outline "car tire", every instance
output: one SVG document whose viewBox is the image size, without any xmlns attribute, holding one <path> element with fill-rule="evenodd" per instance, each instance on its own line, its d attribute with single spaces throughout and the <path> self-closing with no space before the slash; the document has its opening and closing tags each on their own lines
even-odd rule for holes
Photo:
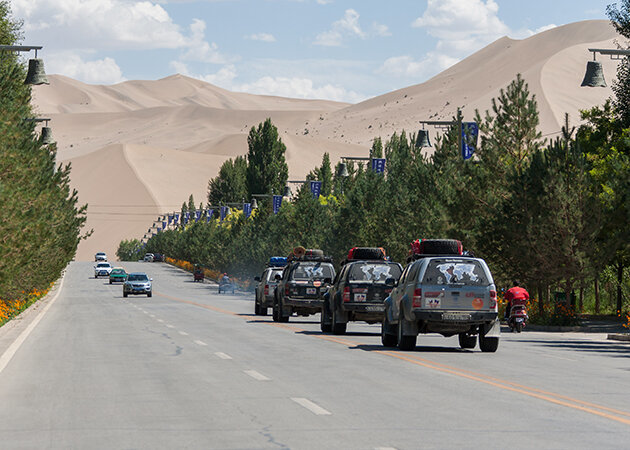
<svg viewBox="0 0 630 450">
<path fill-rule="evenodd" d="M 147 295 L 148 298 L 152 297 L 152 292 L 148 292 Z"/>
<path fill-rule="evenodd" d="M 474 349 L 477 343 L 477 336 L 475 335 L 470 335 L 467 333 L 460 333 L 458 336 L 459 340 L 459 344 L 462 349 Z"/>
<path fill-rule="evenodd" d="M 400 350 L 409 351 L 414 350 L 416 346 L 416 342 L 417 336 L 413 335 L 404 335 L 403 332 L 404 326 L 403 328 L 403 323 L 405 319 L 401 318 L 398 324 L 398 340 L 397 345 Z"/>
<path fill-rule="evenodd" d="M 496 352 L 498 348 L 499 342 L 499 337 L 487 337 L 480 333 L 479 338 L 479 345 L 482 352 Z"/>
<path fill-rule="evenodd" d="M 112 284 L 112 280 L 110 278 L 109 283 L 110 284 Z"/>
<path fill-rule="evenodd" d="M 278 303 L 277 299 L 274 299 L 274 302 L 272 308 L 272 317 L 274 322 L 280 322 L 280 316 L 279 312 Z"/>
<path fill-rule="evenodd" d="M 123 297 L 126 297 L 124 298 L 128 297 L 128 293 L 127 292 L 123 292 Z"/>
<path fill-rule="evenodd" d="M 327 333 L 332 332 L 332 319 L 330 313 L 330 309 L 327 301 L 325 301 L 322 307 L 320 318 L 320 328 L 322 332 Z"/>
<path fill-rule="evenodd" d="M 346 333 L 347 327 L 347 323 L 339 323 L 337 320 L 338 313 L 338 309 L 335 307 L 333 307 L 332 314 L 332 333 L 336 335 L 342 335 Z"/>
<path fill-rule="evenodd" d="M 384 319 L 382 323 L 381 333 L 381 337 L 382 345 L 386 347 L 397 347 L 397 333 L 393 331 L 394 326 L 387 320 L 387 313 L 385 313 Z"/>
</svg>

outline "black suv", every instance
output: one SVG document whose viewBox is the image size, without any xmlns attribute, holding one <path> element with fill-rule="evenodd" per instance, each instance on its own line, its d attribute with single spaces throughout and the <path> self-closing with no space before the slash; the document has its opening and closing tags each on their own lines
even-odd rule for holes
<svg viewBox="0 0 630 450">
<path fill-rule="evenodd" d="M 345 334 L 348 321 L 364 321 L 371 324 L 382 322 L 384 313 L 384 301 L 393 288 L 385 284 L 387 279 L 399 279 L 403 269 L 400 264 L 386 260 L 385 252 L 379 248 L 356 248 L 351 249 L 348 256 L 328 293 L 324 295 L 321 318 L 321 330 L 326 333 L 331 331 L 335 334 Z"/>
<path fill-rule="evenodd" d="M 276 275 L 278 283 L 275 289 L 273 308 L 273 320 L 277 322 L 288 322 L 290 316 L 294 313 L 301 316 L 306 316 L 320 312 L 323 304 L 323 297 L 336 274 L 330 257 L 325 257 L 320 250 L 307 250 L 293 255 L 281 275 Z"/>
</svg>

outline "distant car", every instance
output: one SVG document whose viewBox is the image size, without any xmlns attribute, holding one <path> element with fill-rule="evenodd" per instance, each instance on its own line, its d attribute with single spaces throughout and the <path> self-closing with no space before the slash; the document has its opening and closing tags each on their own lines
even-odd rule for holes
<svg viewBox="0 0 630 450">
<path fill-rule="evenodd" d="M 122 282 L 126 281 L 127 277 L 127 274 L 125 270 L 121 267 L 116 267 L 111 270 L 111 271 L 109 275 L 109 283 L 111 284 L 115 282 Z"/>
<path fill-rule="evenodd" d="M 112 271 L 112 267 L 110 263 L 106 262 L 98 262 L 94 267 L 94 274 L 95 278 L 97 278 L 101 276 L 109 276 L 110 272 Z"/>
<path fill-rule="evenodd" d="M 160 253 L 154 253 L 153 256 L 153 262 L 164 262 L 164 255 Z"/>
<path fill-rule="evenodd" d="M 148 277 L 147 273 L 136 272 L 138 273 L 129 273 L 127 279 L 123 285 L 123 297 L 127 297 L 129 295 L 142 295 L 146 294 L 148 297 L 152 297 L 152 279 Z"/>
<path fill-rule="evenodd" d="M 97 252 L 95 255 L 95 262 L 102 261 L 107 261 L 107 256 L 105 252 Z"/>
<path fill-rule="evenodd" d="M 154 261 L 154 257 L 153 253 L 146 253 L 144 257 L 144 261 L 147 262 L 152 262 Z"/>
</svg>

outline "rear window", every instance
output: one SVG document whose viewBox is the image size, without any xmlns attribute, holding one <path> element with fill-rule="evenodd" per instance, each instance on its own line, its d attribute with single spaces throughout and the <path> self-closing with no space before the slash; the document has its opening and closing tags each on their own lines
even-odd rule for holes
<svg viewBox="0 0 630 450">
<path fill-rule="evenodd" d="M 279 269 L 270 270 L 268 273 L 267 280 L 265 281 L 271 281 L 275 282 L 276 281 L 275 279 L 276 275 L 278 275 L 282 276 L 282 270 L 281 268 Z"/>
<path fill-rule="evenodd" d="M 111 267 L 109 263 L 99 263 L 98 262 L 97 267 L 101 268 L 104 267 Z"/>
<path fill-rule="evenodd" d="M 424 274 L 423 283 L 441 285 L 466 285 L 481 286 L 489 284 L 489 280 L 481 263 L 476 260 L 470 260 L 446 259 L 434 259 L 430 261 Z"/>
<path fill-rule="evenodd" d="M 354 264 L 351 268 L 348 277 L 348 281 L 368 281 L 384 283 L 389 278 L 399 279 L 402 271 L 400 267 L 396 264 L 378 263 L 366 263 L 364 264 Z"/>
<path fill-rule="evenodd" d="M 334 278 L 334 271 L 331 264 L 327 263 L 299 263 L 293 271 L 292 275 L 292 279 L 298 280 L 303 279 L 317 279 Z"/>
<path fill-rule="evenodd" d="M 111 273 L 114 274 L 123 274 L 126 272 L 122 269 L 113 269 Z"/>
</svg>

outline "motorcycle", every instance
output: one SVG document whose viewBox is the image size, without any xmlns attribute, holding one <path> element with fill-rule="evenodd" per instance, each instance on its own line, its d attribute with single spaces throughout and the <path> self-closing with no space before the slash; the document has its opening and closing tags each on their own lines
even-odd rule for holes
<svg viewBox="0 0 630 450">
<path fill-rule="evenodd" d="M 528 319 L 527 308 L 527 300 L 513 300 L 508 320 L 508 325 L 511 331 L 514 332 L 520 333 L 526 325 Z"/>
</svg>

